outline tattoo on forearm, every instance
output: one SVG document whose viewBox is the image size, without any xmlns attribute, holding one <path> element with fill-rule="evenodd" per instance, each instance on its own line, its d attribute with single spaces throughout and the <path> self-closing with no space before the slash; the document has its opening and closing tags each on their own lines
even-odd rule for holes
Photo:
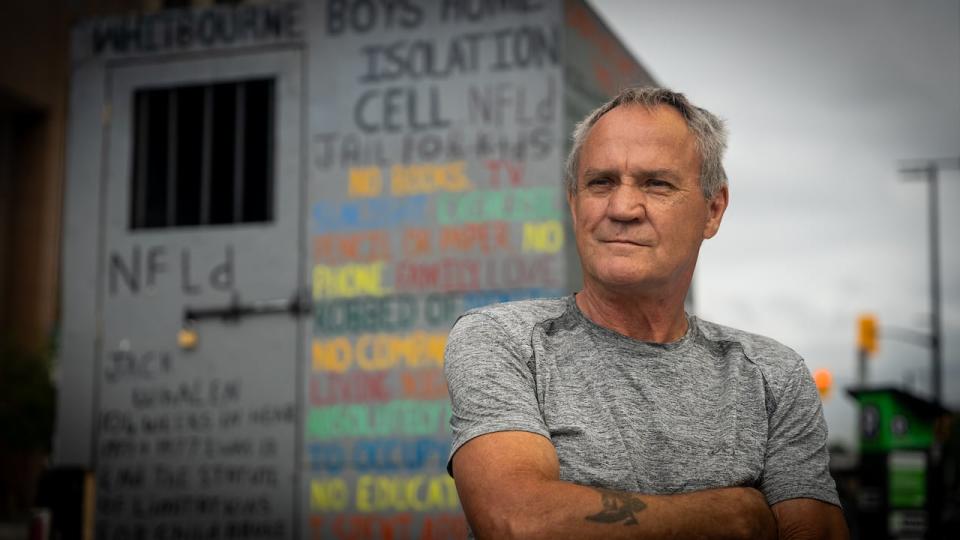
<svg viewBox="0 0 960 540">
<path fill-rule="evenodd" d="M 596 514 L 586 516 L 586 520 L 603 523 L 617 523 L 621 522 L 625 525 L 633 525 L 637 524 L 636 514 L 646 508 L 646 504 L 637 495 L 601 488 L 593 487 L 593 489 L 601 494 L 601 502 L 603 509 Z"/>
</svg>

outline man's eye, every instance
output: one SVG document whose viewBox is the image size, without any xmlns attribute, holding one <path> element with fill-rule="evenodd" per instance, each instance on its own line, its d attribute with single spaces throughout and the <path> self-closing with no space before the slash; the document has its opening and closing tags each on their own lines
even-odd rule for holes
<svg viewBox="0 0 960 540">
<path fill-rule="evenodd" d="M 602 177 L 598 178 L 590 179 L 587 183 L 587 187 L 601 187 L 613 184 L 609 178 Z"/>
<path fill-rule="evenodd" d="M 654 188 L 668 188 L 672 187 L 672 183 L 668 181 L 654 178 L 647 180 L 647 186 Z"/>
</svg>

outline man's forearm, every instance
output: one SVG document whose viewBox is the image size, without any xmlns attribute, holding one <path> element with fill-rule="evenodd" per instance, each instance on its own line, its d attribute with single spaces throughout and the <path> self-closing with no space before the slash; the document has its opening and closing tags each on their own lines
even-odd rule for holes
<svg viewBox="0 0 960 540">
<path fill-rule="evenodd" d="M 561 481 L 520 482 L 507 495 L 480 501 L 479 508 L 464 507 L 477 538 L 581 538 L 630 539 L 689 537 L 716 538 L 776 538 L 776 522 L 762 495 L 752 488 L 724 488 L 677 495 L 646 495 L 578 485 Z"/>
</svg>

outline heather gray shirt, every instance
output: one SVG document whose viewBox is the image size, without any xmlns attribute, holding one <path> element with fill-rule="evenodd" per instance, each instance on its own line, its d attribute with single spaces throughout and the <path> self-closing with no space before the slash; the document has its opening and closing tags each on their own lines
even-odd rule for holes
<svg viewBox="0 0 960 540">
<path fill-rule="evenodd" d="M 689 317 L 689 330 L 681 340 L 668 344 L 642 343 L 595 324 L 582 315 L 572 297 L 506 303 L 469 311 L 456 322 L 447 342 L 445 371 L 452 403 L 452 456 L 463 444 L 480 435 L 498 431 L 519 430 L 541 435 L 552 441 L 559 459 L 561 481 L 648 494 L 668 494 L 730 486 L 754 486 L 764 493 L 769 504 L 801 496 L 839 505 L 835 484 L 828 471 L 827 431 L 817 390 L 800 355 L 774 340 Z"/>
</svg>

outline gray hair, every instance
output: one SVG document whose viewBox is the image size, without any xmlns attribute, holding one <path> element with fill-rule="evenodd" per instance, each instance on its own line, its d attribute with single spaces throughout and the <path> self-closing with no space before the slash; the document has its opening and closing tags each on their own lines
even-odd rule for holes
<svg viewBox="0 0 960 540">
<path fill-rule="evenodd" d="M 701 188 L 706 198 L 710 199 L 723 187 L 727 185 L 727 178 L 722 162 L 723 155 L 727 145 L 727 132 L 723 121 L 715 115 L 690 103 L 683 94 L 662 88 L 650 87 L 632 87 L 622 91 L 615 97 L 590 113 L 587 117 L 576 125 L 572 137 L 572 146 L 566 162 L 565 171 L 567 189 L 570 194 L 575 194 L 577 190 L 577 176 L 582 148 L 591 128 L 598 122 L 601 117 L 618 106 L 634 104 L 643 106 L 649 109 L 662 105 L 670 106 L 680 113 L 689 129 L 694 135 L 702 161 L 700 179 Z"/>
</svg>

